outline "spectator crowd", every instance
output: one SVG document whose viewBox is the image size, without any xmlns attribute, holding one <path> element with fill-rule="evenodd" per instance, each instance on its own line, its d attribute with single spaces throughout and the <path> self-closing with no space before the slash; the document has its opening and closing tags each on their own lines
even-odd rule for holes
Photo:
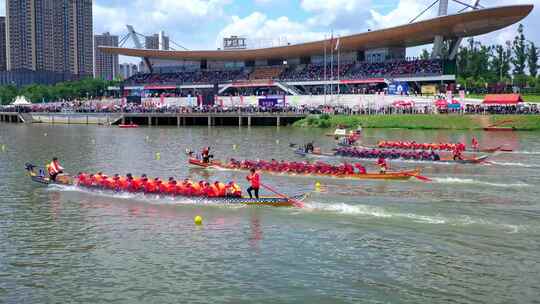
<svg viewBox="0 0 540 304">
<path fill-rule="evenodd" d="M 318 81 L 331 78 L 338 79 L 357 80 L 378 77 L 418 76 L 441 75 L 443 71 L 442 66 L 442 61 L 437 59 L 429 60 L 414 59 L 412 60 L 402 59 L 382 62 L 372 62 L 342 63 L 338 66 L 335 62 L 331 66 L 331 63 L 316 63 L 290 66 L 280 70 L 279 76 L 273 77 L 275 80 L 292 81 Z M 131 85 L 156 84 L 162 85 L 171 84 L 203 84 L 226 83 L 252 79 L 251 74 L 256 74 L 259 70 L 250 68 L 244 68 L 240 69 L 235 69 L 214 71 L 208 70 L 137 74 L 125 80 L 124 85 Z"/>
</svg>

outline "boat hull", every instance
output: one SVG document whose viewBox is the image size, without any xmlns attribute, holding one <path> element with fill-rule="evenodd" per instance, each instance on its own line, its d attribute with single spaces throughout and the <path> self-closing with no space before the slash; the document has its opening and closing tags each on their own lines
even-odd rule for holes
<svg viewBox="0 0 540 304">
<path fill-rule="evenodd" d="M 139 126 L 135 124 L 121 124 L 117 127 L 122 128 L 138 128 Z"/>
<path fill-rule="evenodd" d="M 362 180 L 366 179 L 377 180 L 407 180 L 415 176 L 420 175 L 421 171 L 419 168 L 414 170 L 410 170 L 395 172 L 387 172 L 383 174 L 379 173 L 372 173 L 348 175 L 334 175 L 310 173 L 309 174 L 299 173 L 280 172 L 276 172 L 268 170 L 259 170 L 262 172 L 275 175 L 282 175 L 295 176 L 308 177 L 327 178 L 350 179 L 357 179 Z M 195 159 L 190 159 L 189 164 L 202 168 L 209 169 L 216 168 L 239 171 L 246 171 L 249 169 L 243 169 L 233 168 L 226 166 L 222 165 L 221 162 L 213 161 L 209 163 L 203 163 L 202 161 Z"/>
</svg>

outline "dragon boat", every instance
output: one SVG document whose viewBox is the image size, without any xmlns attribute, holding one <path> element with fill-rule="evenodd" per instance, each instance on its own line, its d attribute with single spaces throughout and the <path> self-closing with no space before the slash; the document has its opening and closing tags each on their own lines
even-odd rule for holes
<svg viewBox="0 0 540 304">
<path fill-rule="evenodd" d="M 283 172 L 270 170 L 258 169 L 259 171 L 270 174 L 279 175 L 301 176 L 310 177 L 338 178 L 341 179 L 358 179 L 387 180 L 406 180 L 420 175 L 421 171 L 420 169 L 408 170 L 382 173 L 374 172 L 362 174 L 358 173 L 336 175 L 332 174 L 292 172 L 287 171 Z M 252 168 L 241 168 L 235 167 L 217 160 L 213 160 L 207 163 L 195 158 L 189 158 L 188 163 L 193 166 L 201 168 L 214 169 L 220 169 L 244 171 L 250 170 Z"/>
<path fill-rule="evenodd" d="M 457 144 L 453 143 L 416 143 L 400 144 L 396 142 L 388 142 L 382 141 L 375 145 L 357 145 L 354 147 L 369 149 L 378 149 L 395 150 L 399 151 L 404 150 L 427 151 L 433 150 L 439 152 L 453 152 L 453 147 Z M 507 152 L 512 152 L 512 149 L 507 148 L 503 146 L 487 147 L 480 147 L 477 149 L 469 147 L 467 148 L 463 145 L 465 149 L 464 152 L 471 153 L 484 153 Z"/>
<path fill-rule="evenodd" d="M 407 159 L 399 157 L 395 158 L 383 157 L 387 159 L 398 160 L 406 160 L 423 162 L 438 163 L 444 163 L 467 164 L 479 164 L 485 162 L 488 158 L 487 154 L 483 156 L 475 157 L 459 159 L 454 159 L 450 157 L 442 157 L 438 160 L 424 159 Z M 344 158 L 366 160 L 373 160 L 379 157 L 362 157 L 350 155 L 340 155 L 336 152 L 332 153 L 320 152 L 307 152 L 303 149 L 295 149 L 294 153 L 301 156 L 326 157 L 331 158 Z"/>
<path fill-rule="evenodd" d="M 302 194 L 291 196 L 262 196 L 258 198 L 250 198 L 245 196 L 239 197 L 210 197 L 174 195 L 166 193 L 153 193 L 147 195 L 153 195 L 157 194 L 161 196 L 178 197 L 190 198 L 196 202 L 213 202 L 226 205 L 246 205 L 261 206 L 284 207 L 290 207 L 297 206 L 298 202 L 305 200 L 308 196 L 308 194 Z M 29 163 L 27 163 L 25 168 L 32 181 L 44 185 L 58 185 L 75 186 L 83 189 L 108 191 L 112 193 L 117 193 L 120 191 L 104 190 L 100 188 L 81 185 L 79 185 L 77 178 L 67 175 L 58 175 L 55 181 L 54 181 L 49 178 L 43 169 Z"/>
</svg>

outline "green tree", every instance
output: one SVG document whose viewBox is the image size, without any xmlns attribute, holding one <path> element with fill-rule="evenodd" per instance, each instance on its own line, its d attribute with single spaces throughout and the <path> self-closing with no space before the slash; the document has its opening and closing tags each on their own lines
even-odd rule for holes
<svg viewBox="0 0 540 304">
<path fill-rule="evenodd" d="M 503 82 L 503 79 L 508 78 L 511 67 L 510 68 L 511 54 L 511 43 L 508 41 L 506 44 L 506 48 L 501 45 L 497 45 L 492 48 L 493 52 L 491 55 L 491 65 L 490 69 L 495 76 L 498 82 Z"/>
<path fill-rule="evenodd" d="M 16 98 L 19 93 L 17 87 L 13 85 L 6 85 L 8 86 L 4 86 L 0 87 L 0 104 L 5 105 L 10 104 Z"/>
<path fill-rule="evenodd" d="M 526 86 L 528 81 L 528 76 L 524 74 L 519 74 L 514 76 L 514 85 L 519 87 L 522 88 Z"/>
<path fill-rule="evenodd" d="M 521 23 L 518 27 L 518 33 L 513 42 L 513 50 L 514 54 L 512 62 L 514 66 L 514 76 L 521 75 L 525 75 L 525 69 L 528 55 L 527 46 L 525 42 L 526 40 L 523 31 L 523 26 Z"/>
<path fill-rule="evenodd" d="M 531 42 L 529 47 L 528 50 L 528 61 L 529 73 L 532 77 L 536 77 L 538 72 L 538 53 L 539 53 L 537 48 L 533 42 Z"/>
<path fill-rule="evenodd" d="M 430 59 L 431 56 L 430 55 L 429 51 L 425 49 L 423 49 L 419 57 L 421 58 L 419 59 L 426 60 Z"/>
</svg>

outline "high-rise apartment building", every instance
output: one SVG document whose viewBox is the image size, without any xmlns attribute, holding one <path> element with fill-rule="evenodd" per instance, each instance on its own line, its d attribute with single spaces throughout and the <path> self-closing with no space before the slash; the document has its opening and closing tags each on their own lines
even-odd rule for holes
<svg viewBox="0 0 540 304">
<path fill-rule="evenodd" d="M 165 50 L 169 50 L 169 37 L 165 35 L 163 31 L 158 34 L 155 34 L 151 36 L 145 36 L 145 48 L 148 49 Z"/>
<path fill-rule="evenodd" d="M 43 71 L 74 74 L 80 76 L 89 76 L 93 74 L 93 45 L 92 22 L 92 0 L 6 0 L 6 44 L 7 70 L 12 71 L 24 70 L 37 71 Z"/>
<path fill-rule="evenodd" d="M 5 71 L 7 67 L 6 66 L 6 34 L 5 17 L 0 17 L 0 71 Z"/>
<path fill-rule="evenodd" d="M 119 68 L 118 55 L 109 54 L 105 53 L 99 49 L 99 46 L 111 46 L 118 47 L 118 36 L 114 35 L 110 35 L 108 32 L 101 35 L 94 35 L 94 77 L 109 80 L 113 79 L 120 74 Z"/>
<path fill-rule="evenodd" d="M 122 78 L 123 79 L 127 79 L 132 76 L 138 73 L 138 68 L 137 64 L 131 63 L 123 63 L 121 64 L 120 65 L 120 75 Z"/>
</svg>

